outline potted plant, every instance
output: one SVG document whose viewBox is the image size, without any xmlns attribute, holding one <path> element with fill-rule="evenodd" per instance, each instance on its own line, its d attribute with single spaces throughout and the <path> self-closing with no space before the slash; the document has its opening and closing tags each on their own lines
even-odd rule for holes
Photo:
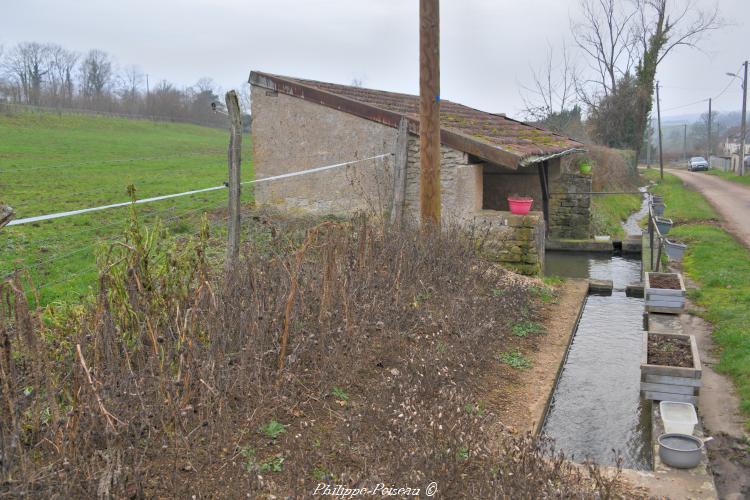
<svg viewBox="0 0 750 500">
<path fill-rule="evenodd" d="M 665 238 L 664 240 L 665 248 L 665 252 L 669 259 L 679 261 L 682 259 L 687 248 L 687 245 L 679 242 L 670 240 Z"/>
<path fill-rule="evenodd" d="M 670 219 L 661 217 L 655 217 L 655 222 L 661 235 L 664 235 L 668 234 L 674 222 Z"/>
<path fill-rule="evenodd" d="M 641 393 L 645 399 L 660 401 L 669 401 L 696 404 L 701 382 L 701 366 L 696 341 L 693 335 L 665 333 L 652 333 L 644 332 L 641 365 Z"/>
<path fill-rule="evenodd" d="M 533 198 L 526 196 L 520 196 L 515 194 L 507 197 L 509 208 L 512 214 L 522 215 L 526 215 L 530 210 L 533 203 Z"/>
<path fill-rule="evenodd" d="M 644 291 L 645 305 L 647 312 L 654 312 L 670 314 L 679 314 L 684 310 L 686 290 L 682 276 L 678 273 L 645 272 L 645 284 Z"/>
</svg>

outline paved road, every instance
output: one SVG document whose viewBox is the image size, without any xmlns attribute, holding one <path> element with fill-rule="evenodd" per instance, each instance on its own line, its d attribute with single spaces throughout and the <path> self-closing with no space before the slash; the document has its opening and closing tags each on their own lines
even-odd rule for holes
<svg viewBox="0 0 750 500">
<path fill-rule="evenodd" d="M 724 220 L 726 229 L 735 235 L 750 250 L 750 187 L 731 182 L 712 175 L 699 172 L 690 172 L 683 170 L 669 170 L 674 174 L 681 178 L 685 183 L 705 196 L 713 207 L 717 210 Z"/>
</svg>

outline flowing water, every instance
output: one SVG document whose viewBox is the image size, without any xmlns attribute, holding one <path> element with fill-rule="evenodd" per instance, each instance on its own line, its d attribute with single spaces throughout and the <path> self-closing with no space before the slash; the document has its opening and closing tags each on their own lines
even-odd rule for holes
<svg viewBox="0 0 750 500">
<path fill-rule="evenodd" d="M 643 470 L 651 468 L 652 456 L 650 441 L 650 404 L 640 398 L 640 363 L 643 326 L 642 321 L 643 299 L 626 297 L 625 285 L 640 281 L 641 260 L 608 255 L 547 252 L 545 274 L 570 277 L 613 280 L 614 290 L 612 296 L 589 296 L 555 390 L 542 432 L 555 439 L 557 447 L 578 462 L 590 458 L 601 464 L 615 465 L 614 449 L 623 458 L 623 467 Z"/>
</svg>

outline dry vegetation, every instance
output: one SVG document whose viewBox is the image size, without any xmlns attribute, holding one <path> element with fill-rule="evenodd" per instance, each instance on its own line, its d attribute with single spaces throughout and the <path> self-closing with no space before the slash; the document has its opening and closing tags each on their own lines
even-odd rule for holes
<svg viewBox="0 0 750 500">
<path fill-rule="evenodd" d="M 512 336 L 511 324 L 532 317 L 539 305 L 527 282 L 478 258 L 472 236 L 452 230 L 441 235 L 385 228 L 363 217 L 347 221 L 281 221 L 258 214 L 251 222 L 252 239 L 237 266 L 225 278 L 206 258 L 207 235 L 167 248 L 158 231 L 143 230 L 134 217 L 122 243 L 101 250 L 99 293 L 80 305 L 50 308 L 44 314 L 28 309 L 21 275 L 2 284 L 0 312 L 0 496 L 62 498 L 308 496 L 320 482 L 373 487 L 378 483 L 422 488 L 436 480 L 441 498 L 611 497 L 621 486 L 594 466 L 578 467 L 553 454 L 550 443 L 501 431 L 490 435 L 486 429 L 498 427 L 497 418 L 482 407 L 479 377 L 500 364 L 499 352 L 532 349 L 542 336 Z"/>
</svg>

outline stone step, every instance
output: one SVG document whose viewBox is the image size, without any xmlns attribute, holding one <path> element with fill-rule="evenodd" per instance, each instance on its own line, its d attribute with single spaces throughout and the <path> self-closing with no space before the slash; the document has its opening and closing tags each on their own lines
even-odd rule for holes
<svg viewBox="0 0 750 500">
<path fill-rule="evenodd" d="M 640 298 L 644 298 L 644 292 L 645 286 L 643 282 L 638 282 L 636 283 L 632 283 L 626 286 L 626 296 L 631 297 Z"/>
<path fill-rule="evenodd" d="M 612 280 L 603 280 L 589 279 L 588 282 L 589 286 L 588 290 L 589 294 L 604 295 L 612 295 L 613 288 L 613 284 Z"/>
</svg>

